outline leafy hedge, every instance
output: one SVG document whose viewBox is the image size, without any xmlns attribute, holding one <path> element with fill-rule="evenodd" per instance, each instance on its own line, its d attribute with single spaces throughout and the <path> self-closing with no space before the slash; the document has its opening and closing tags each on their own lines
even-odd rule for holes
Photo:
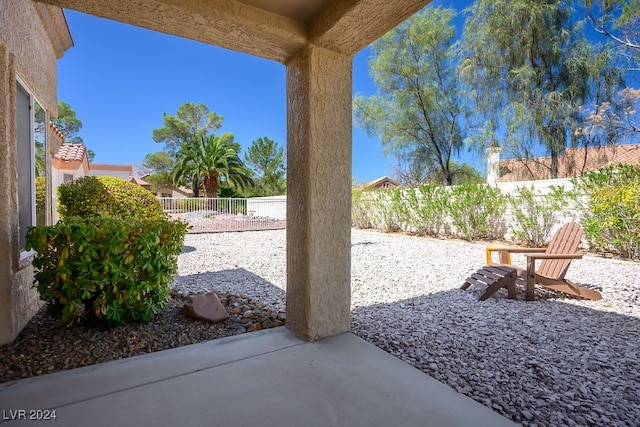
<svg viewBox="0 0 640 427">
<path fill-rule="evenodd" d="M 513 219 L 510 227 L 516 239 L 528 245 L 536 247 L 543 247 L 548 243 L 551 236 L 551 232 L 568 213 L 570 194 L 562 187 L 551 186 L 549 194 L 543 195 L 532 188 L 524 186 L 517 188 L 514 196 L 510 197 L 509 202 Z"/>
<path fill-rule="evenodd" d="M 177 269 L 177 255 L 181 252 L 187 225 L 177 221 L 157 220 L 135 221 L 104 217 L 94 218 L 66 217 L 55 225 L 48 227 L 31 227 L 27 233 L 27 248 L 33 248 L 37 253 L 33 263 L 36 269 L 35 280 L 41 299 L 48 303 L 47 313 L 68 325 L 83 319 L 94 318 L 110 327 L 128 321 L 148 321 L 165 305 L 169 292 L 169 286 Z"/>
<path fill-rule="evenodd" d="M 618 165 L 588 173 L 578 178 L 574 179 L 575 199 L 581 214 L 581 222 L 587 239 L 594 248 L 610 251 L 627 258 L 640 258 L 640 166 Z"/>
<path fill-rule="evenodd" d="M 467 184 L 453 187 L 447 187 L 431 185 L 423 185 L 417 188 L 368 191 L 354 190 L 352 201 L 352 221 L 355 226 L 362 228 L 378 228 L 385 231 L 407 230 L 419 235 L 449 235 L 470 240 L 481 238 L 497 238 L 502 227 L 501 218 L 507 198 L 496 188 L 482 185 Z"/>
<path fill-rule="evenodd" d="M 526 187 L 518 187 L 512 197 L 504 194 L 497 188 L 484 185 L 465 185 L 450 187 L 426 185 L 415 188 L 370 191 L 354 190 L 352 200 L 352 224 L 360 228 L 375 228 L 385 231 L 405 230 L 419 235 L 450 236 L 472 240 L 480 238 L 489 239 L 503 239 L 508 225 L 516 240 L 528 245 L 543 246 L 547 243 L 553 230 L 569 217 L 577 212 L 587 240 L 594 249 L 607 251 L 632 259 L 640 259 L 640 166 L 619 165 L 605 168 L 573 179 L 574 190 L 570 191 L 552 186 L 549 193 L 544 195 Z"/>
<path fill-rule="evenodd" d="M 103 216 L 124 219 L 144 220 L 153 219 L 162 219 L 166 217 L 160 203 L 152 193 L 135 184 L 116 177 L 98 176 L 86 176 L 58 186 L 59 200 L 58 212 L 63 216 L 77 216 L 85 218 Z"/>
<path fill-rule="evenodd" d="M 503 195 L 498 188 L 485 185 L 470 184 L 451 187 L 448 199 L 445 203 L 453 224 L 464 239 L 470 241 L 480 238 L 494 239 L 498 237 L 503 226 L 503 217 L 508 199 Z"/>
</svg>

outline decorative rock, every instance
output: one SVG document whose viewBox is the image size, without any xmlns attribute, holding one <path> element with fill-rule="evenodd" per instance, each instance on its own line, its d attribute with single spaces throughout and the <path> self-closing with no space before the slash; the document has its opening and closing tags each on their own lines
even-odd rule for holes
<svg viewBox="0 0 640 427">
<path fill-rule="evenodd" d="M 260 323 L 255 323 L 247 329 L 248 332 L 252 332 L 257 331 L 263 329 Z"/>
<path fill-rule="evenodd" d="M 219 301 L 218 296 L 214 293 L 210 293 L 206 294 L 200 295 L 191 298 L 190 302 L 185 304 L 184 309 L 186 315 L 198 319 L 214 323 L 221 322 L 229 318 L 229 316 L 226 310 Z"/>
</svg>

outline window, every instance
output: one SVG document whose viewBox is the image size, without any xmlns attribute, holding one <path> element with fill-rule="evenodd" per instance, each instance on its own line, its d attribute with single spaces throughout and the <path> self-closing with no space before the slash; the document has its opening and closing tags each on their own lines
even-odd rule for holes
<svg viewBox="0 0 640 427">
<path fill-rule="evenodd" d="M 74 177 L 74 175 L 72 174 L 64 174 L 63 177 L 63 182 L 65 183 L 69 183 L 73 181 Z"/>
<path fill-rule="evenodd" d="M 46 151 L 46 112 L 19 80 L 16 85 L 16 111 L 17 145 L 18 191 L 19 241 L 20 249 L 24 251 L 26 240 L 26 231 L 29 226 L 45 224 L 46 220 Z M 39 187 L 37 192 L 35 186 Z"/>
</svg>

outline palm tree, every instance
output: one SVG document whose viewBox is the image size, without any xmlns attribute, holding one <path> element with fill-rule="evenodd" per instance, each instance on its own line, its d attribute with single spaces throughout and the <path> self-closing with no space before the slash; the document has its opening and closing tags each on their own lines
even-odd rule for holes
<svg viewBox="0 0 640 427">
<path fill-rule="evenodd" d="M 219 136 L 212 135 L 208 136 L 202 135 L 192 139 L 183 144 L 178 154 L 178 163 L 171 173 L 175 186 L 188 177 L 195 181 L 201 178 L 206 197 L 216 198 L 222 180 L 228 185 L 243 189 L 247 186 L 254 185 L 249 170 L 238 156 L 239 144 L 234 143 L 232 133 L 226 133 Z"/>
</svg>

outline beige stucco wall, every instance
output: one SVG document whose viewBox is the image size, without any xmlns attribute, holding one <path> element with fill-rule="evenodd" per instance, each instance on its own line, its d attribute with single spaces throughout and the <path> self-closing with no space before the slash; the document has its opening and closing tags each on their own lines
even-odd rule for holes
<svg viewBox="0 0 640 427">
<path fill-rule="evenodd" d="M 16 140 L 16 76 L 20 77 L 30 91 L 50 115 L 57 115 L 56 60 L 62 53 L 63 48 L 71 46 L 71 39 L 62 13 L 59 9 L 25 0 L 2 0 L 0 11 L 0 179 L 5 185 L 0 186 L 0 268 L 0 344 L 12 341 L 40 306 L 36 290 L 32 287 L 33 271 L 29 258 L 21 257 L 19 249 L 18 226 L 18 181 Z M 45 29 L 43 21 L 50 27 Z"/>
<path fill-rule="evenodd" d="M 294 201 L 287 204 L 287 326 L 300 336 L 312 340 L 345 332 L 350 328 L 351 166 L 352 149 L 351 136 L 351 107 L 352 57 L 314 46 L 309 46 L 287 63 L 287 198 Z"/>
</svg>

